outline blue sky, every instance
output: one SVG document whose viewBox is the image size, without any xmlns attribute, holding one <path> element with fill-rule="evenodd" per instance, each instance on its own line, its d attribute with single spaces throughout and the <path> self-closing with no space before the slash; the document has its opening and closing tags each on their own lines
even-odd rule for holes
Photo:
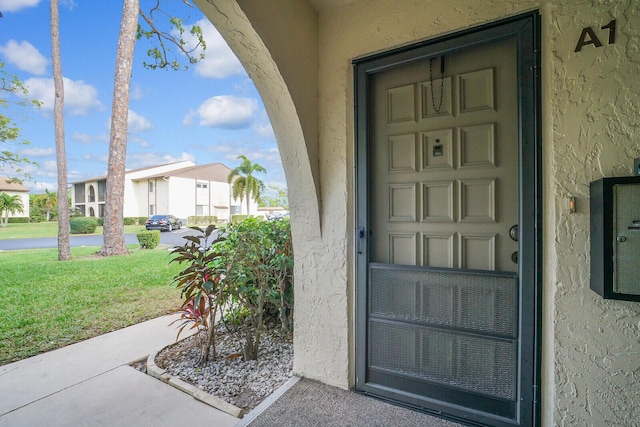
<svg viewBox="0 0 640 427">
<path fill-rule="evenodd" d="M 198 164 L 221 162 L 232 168 L 239 164 L 238 155 L 245 155 L 266 168 L 268 173 L 261 177 L 266 184 L 284 188 L 286 184 L 274 135 L 262 102 L 252 82 L 235 56 L 215 29 L 197 8 L 189 8 L 180 0 L 162 0 L 161 5 L 172 15 L 183 19 L 185 26 L 196 24 L 202 26 L 207 43 L 206 59 L 185 71 L 149 70 L 143 67 L 149 43 L 137 42 L 131 82 L 128 143 L 126 167 L 131 169 L 181 160 L 191 160 Z M 60 0 L 60 24 L 62 69 L 65 80 L 65 133 L 69 182 L 106 174 L 115 59 L 123 1 L 105 0 Z M 31 180 L 24 183 L 35 193 L 57 189 L 57 176 L 53 116 L 53 90 L 49 12 L 49 0 L 0 0 L 0 58 L 4 63 L 6 72 L 17 75 L 29 88 L 29 96 L 44 103 L 41 109 L 21 110 L 11 107 L 3 113 L 14 119 L 22 130 L 21 135 L 31 143 L 17 151 L 40 166 L 30 168 Z M 140 0 L 144 10 L 155 4 L 155 0 Z M 0 175 L 11 175 L 10 171 L 0 170 Z"/>
</svg>

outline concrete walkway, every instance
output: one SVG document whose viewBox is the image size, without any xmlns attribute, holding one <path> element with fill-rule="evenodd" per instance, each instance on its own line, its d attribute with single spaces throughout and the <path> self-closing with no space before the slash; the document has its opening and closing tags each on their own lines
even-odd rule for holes
<svg viewBox="0 0 640 427">
<path fill-rule="evenodd" d="M 0 367 L 0 426 L 93 426 L 97 425 L 120 426 L 165 426 L 205 424 L 220 427 L 233 426 L 240 420 L 217 410 L 162 382 L 136 370 L 128 365 L 175 341 L 177 329 L 169 324 L 173 317 L 161 317 L 59 349 Z"/>
</svg>

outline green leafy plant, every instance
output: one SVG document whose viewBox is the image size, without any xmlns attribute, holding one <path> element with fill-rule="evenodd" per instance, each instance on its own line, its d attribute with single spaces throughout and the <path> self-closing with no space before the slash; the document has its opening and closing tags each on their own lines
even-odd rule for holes
<svg viewBox="0 0 640 427">
<path fill-rule="evenodd" d="M 258 355 L 261 335 L 265 328 L 265 322 L 280 324 L 280 328 L 285 332 L 290 332 L 292 328 L 293 300 L 293 255 L 289 221 L 266 221 L 256 218 L 248 218 L 242 222 L 229 224 L 220 230 L 226 238 L 214 244 L 214 250 L 219 255 L 212 260 L 219 271 L 224 271 L 226 284 L 228 307 L 233 308 L 239 305 L 244 307 L 244 314 L 251 326 L 248 330 L 244 352 L 245 361 L 256 359 Z M 232 267 L 224 269 L 226 264 Z"/>
<path fill-rule="evenodd" d="M 186 264 L 186 268 L 178 273 L 174 278 L 174 282 L 181 291 L 183 303 L 176 312 L 181 314 L 181 325 L 178 333 L 178 337 L 187 325 L 205 332 L 206 337 L 201 343 L 201 349 L 199 365 L 204 365 L 210 357 L 216 360 L 215 320 L 226 293 L 225 281 L 223 272 L 213 268 L 215 258 L 220 256 L 214 251 L 210 241 L 216 239 L 217 229 L 213 224 L 204 229 L 197 227 L 190 227 L 199 233 L 194 236 L 186 236 L 186 243 L 173 249 L 171 262 Z M 232 267 L 227 265 L 227 269 Z"/>
<path fill-rule="evenodd" d="M 152 230 L 150 231 L 142 231 L 136 235 L 138 241 L 141 249 L 155 249 L 159 245 L 160 241 L 160 230 Z"/>
<path fill-rule="evenodd" d="M 97 226 L 97 222 L 94 218 L 88 217 L 75 217 L 70 220 L 70 234 L 91 234 L 95 232 Z"/>
<path fill-rule="evenodd" d="M 245 360 L 255 360 L 258 356 L 261 336 L 267 325 L 279 325 L 283 332 L 290 333 L 293 327 L 293 254 L 289 220 L 267 221 L 256 218 L 249 218 L 239 223 L 231 223 L 219 229 L 212 224 L 206 228 L 192 227 L 199 234 L 185 237 L 186 243 L 173 249 L 171 261 L 187 265 L 174 277 L 174 282 L 181 291 L 182 305 L 175 313 L 180 313 L 178 338 L 186 327 L 203 332 L 205 338 L 197 341 L 201 347 L 199 365 L 205 364 L 207 360 L 216 358 L 216 329 L 215 320 L 219 318 L 230 329 L 248 325 L 243 355 Z"/>
</svg>

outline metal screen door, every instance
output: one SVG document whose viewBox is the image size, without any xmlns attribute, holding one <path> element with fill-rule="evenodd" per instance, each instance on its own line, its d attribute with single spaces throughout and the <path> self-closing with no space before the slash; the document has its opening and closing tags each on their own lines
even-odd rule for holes
<svg viewBox="0 0 640 427">
<path fill-rule="evenodd" d="M 530 425 L 533 419 L 534 385 L 535 298 L 526 299 L 536 288 L 535 215 L 523 200 L 536 195 L 535 152 L 528 152 L 524 141 L 522 111 L 532 107 L 523 105 L 522 35 L 505 36 L 494 28 L 401 52 L 357 65 L 358 83 L 366 86 L 364 94 L 358 91 L 358 111 L 364 108 L 367 115 L 358 118 L 358 130 L 367 130 L 364 138 L 359 132 L 357 185 L 366 192 L 358 198 L 358 274 L 357 389 L 461 419 L 489 425 Z M 534 164 L 526 167 L 523 159 L 528 159 Z M 505 24 L 511 29 L 522 25 Z"/>
</svg>

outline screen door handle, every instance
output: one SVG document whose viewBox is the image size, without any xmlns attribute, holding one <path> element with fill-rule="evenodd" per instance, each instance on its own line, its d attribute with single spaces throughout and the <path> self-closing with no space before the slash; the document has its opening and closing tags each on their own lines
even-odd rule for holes
<svg viewBox="0 0 640 427">
<path fill-rule="evenodd" d="M 362 254 L 362 241 L 365 237 L 365 230 L 364 226 L 360 226 L 358 227 L 357 228 L 356 234 L 357 244 L 357 252 L 358 254 Z"/>
</svg>

